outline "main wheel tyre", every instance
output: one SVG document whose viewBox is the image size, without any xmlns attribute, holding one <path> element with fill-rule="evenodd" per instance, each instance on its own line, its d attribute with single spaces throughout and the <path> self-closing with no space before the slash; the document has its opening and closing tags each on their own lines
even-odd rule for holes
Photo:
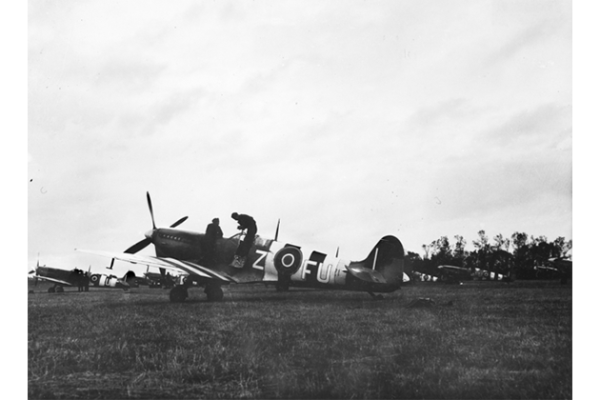
<svg viewBox="0 0 600 400">
<path fill-rule="evenodd" d="M 58 286 L 56 289 L 56 292 L 60 293 L 64 292 L 64 288 L 62 286 Z"/>
<path fill-rule="evenodd" d="M 55 292 L 55 288 L 54 287 L 50 287 L 49 289 L 48 287 L 48 293 L 53 293 Z"/>
<path fill-rule="evenodd" d="M 185 300 L 188 296 L 187 290 L 188 289 L 183 286 L 176 286 L 171 289 L 169 296 L 171 302 L 184 302 Z"/>
<path fill-rule="evenodd" d="M 210 302 L 220 301 L 222 300 L 224 295 L 222 290 L 220 286 L 212 285 L 210 285 L 205 288 L 205 292 L 207 296 L 207 300 Z"/>
</svg>

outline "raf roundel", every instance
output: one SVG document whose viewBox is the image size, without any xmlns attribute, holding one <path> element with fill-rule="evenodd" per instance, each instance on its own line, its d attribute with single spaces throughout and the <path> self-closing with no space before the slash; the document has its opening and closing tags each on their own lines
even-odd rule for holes
<svg viewBox="0 0 600 400">
<path fill-rule="evenodd" d="M 298 271 L 301 265 L 303 256 L 301 250 L 295 247 L 285 247 L 277 252 L 274 258 L 274 264 L 278 272 L 287 274 L 291 275 Z"/>
</svg>

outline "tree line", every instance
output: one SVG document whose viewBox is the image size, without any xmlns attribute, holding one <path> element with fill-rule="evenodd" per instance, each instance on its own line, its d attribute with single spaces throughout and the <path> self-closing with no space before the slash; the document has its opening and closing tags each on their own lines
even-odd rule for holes
<svg viewBox="0 0 600 400">
<path fill-rule="evenodd" d="M 534 279 L 544 275 L 545 271 L 534 267 L 545 265 L 550 258 L 567 256 L 572 247 L 572 240 L 567 240 L 563 237 L 558 237 L 553 241 L 549 241 L 546 236 L 530 236 L 524 232 L 515 232 L 509 237 L 505 237 L 501 234 L 497 234 L 491 241 L 484 230 L 479 230 L 477 239 L 472 242 L 474 250 L 470 251 L 466 250 L 467 241 L 460 235 L 454 235 L 455 242 L 452 246 L 449 239 L 446 235 L 428 244 L 422 244 L 423 256 L 414 252 L 408 251 L 407 256 L 408 263 L 412 270 L 432 275 L 438 274 L 438 265 L 451 265 L 467 268 L 473 271 L 477 268 L 485 270 L 506 276 L 510 274 L 511 278 L 528 279 Z"/>
</svg>

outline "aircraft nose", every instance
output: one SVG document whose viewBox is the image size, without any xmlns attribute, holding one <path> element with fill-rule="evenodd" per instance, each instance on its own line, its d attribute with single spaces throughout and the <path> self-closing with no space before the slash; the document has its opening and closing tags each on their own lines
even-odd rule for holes
<svg viewBox="0 0 600 400">
<path fill-rule="evenodd" d="M 148 239 L 152 239 L 152 237 L 154 230 L 150 230 L 148 231 L 143 235 Z"/>
</svg>

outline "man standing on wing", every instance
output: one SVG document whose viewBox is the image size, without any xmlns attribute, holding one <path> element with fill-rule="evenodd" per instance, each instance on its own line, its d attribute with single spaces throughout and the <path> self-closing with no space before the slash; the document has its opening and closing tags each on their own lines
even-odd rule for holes
<svg viewBox="0 0 600 400">
<path fill-rule="evenodd" d="M 238 222 L 238 229 L 247 231 L 245 238 L 239 245 L 236 251 L 233 262 L 231 265 L 236 268 L 242 268 L 245 262 L 245 259 L 253 244 L 257 231 L 257 226 L 255 220 L 251 216 L 235 212 L 230 216 Z"/>
</svg>

